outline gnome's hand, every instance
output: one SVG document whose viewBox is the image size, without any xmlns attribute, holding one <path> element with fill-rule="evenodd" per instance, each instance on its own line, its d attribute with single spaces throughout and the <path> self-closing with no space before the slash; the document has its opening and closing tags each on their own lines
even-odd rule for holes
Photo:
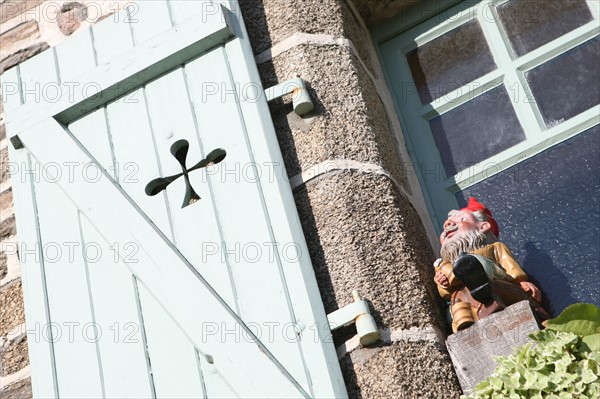
<svg viewBox="0 0 600 399">
<path fill-rule="evenodd" d="M 521 288 L 534 298 L 536 301 L 541 302 L 541 293 L 539 289 L 533 284 L 529 282 L 525 281 L 521 282 L 520 283 Z"/>
<path fill-rule="evenodd" d="M 436 272 L 434 279 L 436 282 L 436 283 L 445 288 L 449 287 L 449 281 L 446 275 L 441 272 L 437 271 L 439 272 Z"/>
</svg>

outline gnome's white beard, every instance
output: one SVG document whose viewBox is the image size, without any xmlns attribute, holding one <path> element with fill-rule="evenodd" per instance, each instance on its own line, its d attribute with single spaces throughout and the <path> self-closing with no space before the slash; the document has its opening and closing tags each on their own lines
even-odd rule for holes
<svg viewBox="0 0 600 399">
<path fill-rule="evenodd" d="M 470 253 L 489 244 L 498 241 L 492 234 L 487 234 L 483 233 L 478 230 L 472 230 L 472 231 L 453 236 L 441 247 L 440 254 L 443 259 L 452 263 L 453 264 L 462 252 Z"/>
</svg>

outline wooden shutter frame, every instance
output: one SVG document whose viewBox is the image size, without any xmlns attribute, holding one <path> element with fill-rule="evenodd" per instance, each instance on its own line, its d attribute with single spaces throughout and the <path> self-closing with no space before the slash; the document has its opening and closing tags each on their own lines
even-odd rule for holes
<svg viewBox="0 0 600 399">
<path fill-rule="evenodd" d="M 87 99 L 84 92 L 62 84 L 59 100 L 51 103 L 28 103 L 21 105 L 23 99 L 19 88 L 19 96 L 6 101 L 8 136 L 12 144 L 9 148 L 11 161 L 26 167 L 31 166 L 31 155 L 22 149 L 30 149 L 35 154 L 34 148 L 54 148 L 56 153 L 70 149 L 80 157 L 94 159 L 66 130 L 63 125 L 124 94 L 131 87 L 142 85 L 181 64 L 235 37 L 246 40 L 235 45 L 232 62 L 241 62 L 244 66 L 237 77 L 246 82 L 260 82 L 241 16 L 222 7 L 222 15 L 202 16 L 202 23 L 198 23 L 200 18 L 192 18 L 137 46 L 132 50 L 94 68 L 69 83 L 81 86 L 93 81 L 101 90 Z M 292 194 L 284 173 L 274 173 L 274 183 L 261 187 L 269 212 L 285 217 L 271 218 L 273 234 L 284 242 L 296 242 L 304 254 L 298 261 L 298 267 L 284 267 L 286 281 L 303 280 L 308 293 L 295 290 L 296 286 L 289 286 L 296 319 L 300 323 L 315 316 L 316 326 L 304 326 L 306 336 L 303 348 L 305 354 L 322 360 L 311 373 L 314 387 L 332 385 L 332 391 L 317 391 L 314 395 L 342 397 L 347 396 L 316 281 Z M 284 164 L 261 86 L 260 101 L 239 101 L 240 111 L 248 124 L 260 128 L 247 132 L 251 140 L 253 152 L 257 158 L 274 160 L 285 173 Z M 58 396 L 55 371 L 52 365 L 52 345 L 41 337 L 29 341 L 34 395 L 42 397 Z M 25 303 L 28 320 L 43 327 L 50 324 L 42 261 L 41 265 L 23 263 L 23 276 L 24 290 L 28 293 Z M 18 215 L 17 220 L 20 241 L 29 248 L 40 242 L 33 183 L 27 180 L 24 184 L 14 184 L 15 200 Z M 194 273 L 195 269 L 174 248 L 169 246 L 160 232 L 155 230 L 166 244 L 161 246 L 165 253 L 156 255 L 168 257 Z M 18 67 L 4 73 L 3 93 L 7 93 L 6 84 L 19 84 Z M 93 200 L 83 189 L 78 200 L 80 207 Z M 145 216 L 138 207 L 136 218 L 141 221 Z M 120 190 L 116 185 L 106 185 L 111 190 Z M 236 319 L 235 313 L 229 308 L 232 317 Z M 37 299 L 33 300 L 32 293 L 36 293 Z M 129 198 L 122 191 L 122 198 Z M 165 62 L 165 53 L 170 54 Z M 103 180 L 110 178 L 105 174 Z"/>
</svg>

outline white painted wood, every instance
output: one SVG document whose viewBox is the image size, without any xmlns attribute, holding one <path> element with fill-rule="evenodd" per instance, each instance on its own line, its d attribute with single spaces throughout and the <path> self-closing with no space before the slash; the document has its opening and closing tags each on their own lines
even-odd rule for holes
<svg viewBox="0 0 600 399">
<path fill-rule="evenodd" d="M 171 12 L 167 0 L 153 0 L 145 2 L 145 4 L 132 4 L 128 6 L 131 24 L 133 31 L 134 42 L 137 44 L 143 43 L 165 31 L 171 28 L 172 24 L 170 14 Z"/>
<path fill-rule="evenodd" d="M 93 304 L 94 320 L 100 332 L 97 347 L 98 355 L 101 360 L 105 397 L 110 398 L 152 398 L 150 370 L 147 365 L 144 340 L 141 329 L 143 328 L 138 312 L 137 302 L 131 273 L 124 263 L 137 261 L 138 248 L 135 243 L 107 241 L 83 215 L 80 220 L 82 241 L 90 248 L 87 269 L 89 283 L 90 297 Z M 93 256 L 93 251 L 97 252 L 97 256 Z"/>
<path fill-rule="evenodd" d="M 4 112 L 9 113 L 21 106 L 21 94 L 19 72 L 19 67 L 14 67 L 4 72 L 0 77 L 0 84 L 2 92 L 2 99 L 4 106 Z"/>
<path fill-rule="evenodd" d="M 34 107 L 38 107 L 42 104 L 47 104 L 56 101 L 60 98 L 62 92 L 57 73 L 55 59 L 53 49 L 43 52 L 35 56 L 18 66 L 20 74 L 21 90 L 21 97 L 23 105 Z M 13 115 L 13 116 L 22 110 L 24 106 L 20 106 Z M 7 120 L 7 132 L 10 121 L 12 118 Z"/>
<path fill-rule="evenodd" d="M 199 129 L 206 153 L 214 148 L 223 147 L 228 151 L 228 157 L 220 164 L 216 175 L 210 177 L 215 198 L 216 208 L 223 230 L 223 243 L 221 251 L 225 253 L 232 272 L 241 315 L 244 320 L 259 324 L 264 338 L 267 334 L 268 323 L 273 323 L 273 333 L 265 344 L 273 353 L 304 386 L 308 387 L 308 382 L 297 345 L 290 345 L 295 339 L 294 320 L 286 293 L 287 289 L 282 278 L 278 247 L 270 231 L 269 219 L 264 212 L 264 204 L 260 189 L 258 168 L 262 168 L 252 157 L 236 95 L 236 89 L 228 73 L 229 66 L 225 62 L 224 51 L 220 49 L 195 61 L 186 68 L 192 90 L 196 90 L 195 106 Z M 203 83 L 218 83 L 220 93 L 202 101 Z M 213 73 L 204 77 L 199 73 L 209 67 Z M 219 115 L 229 115 L 225 119 Z"/>
<path fill-rule="evenodd" d="M 220 12 L 218 3 L 208 0 L 198 0 L 194 1 L 184 0 L 170 0 L 169 3 L 174 22 L 176 25 L 194 16 L 203 12 L 206 14 L 216 13 Z"/>
<path fill-rule="evenodd" d="M 498 66 L 497 70 L 502 72 L 504 76 L 504 84 L 506 92 L 512 103 L 516 115 L 526 137 L 531 138 L 543 135 L 542 131 L 545 126 L 543 119 L 539 110 L 531 93 L 527 92 L 518 72 L 513 64 L 513 60 L 516 56 L 506 35 L 502 30 L 501 24 L 496 22 L 500 20 L 492 1 L 483 1 L 477 9 L 478 20 L 484 35 Z"/>
<path fill-rule="evenodd" d="M 495 57 L 498 66 L 502 68 L 518 57 L 513 49 L 505 29 L 500 19 L 497 9 L 500 2 L 494 0 L 482 2 L 479 7 L 475 10 L 477 14 L 479 22 L 483 29 L 484 34 L 488 39 L 488 43 Z"/>
<path fill-rule="evenodd" d="M 43 398 L 58 397 L 54 364 L 54 349 L 52 343 L 52 331 L 46 328 L 50 322 L 45 275 L 45 265 L 41 248 L 37 212 L 36 196 L 32 179 L 27 177 L 27 171 L 34 170 L 28 152 L 15 150 L 13 146 L 9 144 L 9 154 L 11 162 L 19 166 L 19 170 L 12 176 L 14 203 L 18 215 L 16 219 L 18 235 L 22 281 L 28 341 L 29 360 L 31 369 L 31 381 L 33 396 Z M 46 329 L 43 335 L 42 330 Z"/>
<path fill-rule="evenodd" d="M 333 346 L 327 341 L 329 330 L 283 164 L 258 76 L 236 2 L 189 2 L 185 4 L 158 2 L 139 15 L 154 27 L 133 26 L 134 20 L 120 25 L 126 43 L 114 50 L 108 43 L 115 38 L 97 26 L 88 31 L 87 42 L 77 42 L 56 52 L 61 74 L 75 81 L 61 90 L 63 97 L 26 106 L 9 117 L 9 136 L 18 134 L 25 146 L 21 153 L 32 154 L 45 165 L 58 164 L 57 181 L 50 187 L 57 192 L 45 197 L 43 224 L 65 219 L 43 233 L 70 238 L 77 235 L 81 244 L 92 243 L 104 254 L 120 251 L 118 259 L 105 258 L 92 262 L 80 258 L 49 273 L 48 287 L 52 289 L 49 300 L 50 314 L 94 322 L 106 336 L 114 337 L 115 324 L 139 323 L 141 339 L 124 348 L 124 342 L 99 339 L 90 349 L 80 343 L 67 349 L 57 345 L 56 368 L 57 393 L 48 396 L 76 396 L 80 378 L 63 379 L 88 370 L 88 378 L 96 374 L 96 385 L 88 384 L 82 394 L 112 397 L 346 397 L 346 393 Z M 148 198 L 142 191 L 150 179 L 180 172 L 180 167 L 168 150 L 173 142 L 183 137 L 189 141 L 188 167 L 195 164 L 216 146 L 227 149 L 227 162 L 191 173 L 191 182 L 203 199 L 182 210 L 183 179 L 173 182 L 164 194 Z M 67 288 L 88 299 L 68 305 L 59 296 L 58 281 L 75 286 Z M 87 52 L 87 62 L 98 59 L 99 66 L 70 66 L 79 46 Z M 72 358 L 91 364 L 76 370 L 64 362 L 65 354 L 79 346 L 83 348 Z M 91 81 L 103 92 L 91 100 L 75 86 Z M 202 89 L 217 81 L 217 100 L 204 101 Z M 81 173 L 84 165 L 102 165 L 100 176 Z M 238 14 L 230 21 L 216 5 L 225 3 Z M 140 44 L 130 49 L 125 27 L 131 28 Z M 122 161 L 134 163 L 133 175 L 124 176 Z M 235 39 L 234 46 L 218 47 L 232 38 L 233 31 L 245 41 Z M 48 81 L 52 76 L 38 78 L 32 66 L 24 76 Z M 134 254 L 129 253 L 124 244 L 133 244 Z M 130 7 L 129 16 L 136 18 L 135 10 Z M 260 180 L 252 173 L 260 168 Z M 185 68 L 175 68 L 193 59 Z M 52 201 L 63 202 L 55 208 Z M 72 225 L 75 211 L 77 226 Z"/>
<path fill-rule="evenodd" d="M 191 18 L 156 37 L 147 41 L 80 76 L 68 87 L 63 87 L 57 95 L 49 101 L 38 102 L 18 109 L 7 122 L 7 133 L 12 137 L 50 117 L 55 117 L 59 120 L 68 122 L 124 94 L 212 47 L 231 38 L 232 34 L 228 19 L 221 14 Z M 22 73 L 27 70 L 26 76 L 33 76 L 38 80 L 45 81 L 45 71 L 53 64 L 51 52 L 44 52 L 20 65 Z M 100 91 L 102 95 L 92 95 Z M 27 95 L 28 99 L 34 98 Z"/>
<path fill-rule="evenodd" d="M 247 322 L 258 323 L 265 338 L 269 323 L 273 323 L 273 333 L 266 342 L 267 346 L 295 377 L 300 382 L 308 389 L 308 382 L 298 345 L 289 345 L 295 342 L 294 320 L 286 293 L 287 289 L 281 269 L 279 245 L 289 247 L 290 243 L 277 243 L 272 235 L 268 216 L 265 211 L 259 178 L 263 168 L 269 166 L 256 163 L 252 155 L 243 119 L 238 108 L 239 99 L 235 84 L 229 75 L 223 49 L 219 49 L 192 62 L 186 69 L 197 115 L 199 132 L 205 152 L 221 147 L 228 152 L 227 158 L 221 162 L 215 174 L 209 176 L 215 199 L 215 207 L 223 232 L 223 244 L 219 244 L 221 253 L 226 254 L 228 264 L 231 268 L 238 300 L 240 316 Z M 213 83 L 218 87 L 218 93 L 203 100 L 202 96 Z M 197 172 L 195 181 L 201 187 L 201 175 Z M 211 73 L 207 75 L 201 72 L 209 69 Z"/>
<path fill-rule="evenodd" d="M 419 112 L 420 116 L 427 120 L 430 120 L 436 117 L 460 106 L 480 95 L 499 86 L 505 80 L 504 71 L 497 69 L 480 77 L 476 80 L 468 83 L 459 88 L 433 100 L 432 102 L 421 106 Z"/>
<path fill-rule="evenodd" d="M 166 193 L 173 226 L 174 242 L 182 253 L 210 283 L 232 308 L 237 309 L 239 305 L 236 297 L 234 285 L 230 278 L 230 263 L 225 260 L 222 251 L 221 216 L 217 214 L 213 197 L 206 179 L 206 168 L 191 173 L 190 179 L 193 187 L 201 197 L 201 205 L 182 208 L 185 188 L 183 179 L 178 179 L 167 188 Z M 187 157 L 187 166 L 191 167 L 205 157 L 206 153 L 214 148 L 201 151 L 182 70 L 178 69 L 147 85 L 146 89 L 149 113 L 151 119 L 158 160 L 162 167 L 162 173 L 166 176 L 181 173 L 181 167 L 170 151 L 171 146 L 176 140 L 185 139 L 191 144 Z M 208 308 L 203 318 L 210 320 L 212 316 Z M 222 142 L 220 146 L 227 150 L 229 142 Z M 212 76 L 211 72 L 204 71 L 205 76 Z M 215 134 L 207 131 L 201 135 Z"/>
<path fill-rule="evenodd" d="M 24 291 L 32 295 L 24 295 L 29 349 L 32 374 L 32 391 L 40 397 L 54 397 L 58 395 L 58 387 L 56 378 L 54 341 L 57 336 L 51 327 L 51 318 L 48 303 L 46 264 L 43 258 L 38 212 L 37 193 L 34 184 L 43 181 L 45 177 L 44 171 L 35 160 L 31 160 L 30 153 L 15 151 L 13 145 L 9 144 L 9 158 L 17 168 L 12 175 L 12 179 L 16 213 L 19 215 L 16 219 L 19 243 L 19 249 L 23 286 Z M 21 102 L 26 101 L 38 105 L 52 99 L 53 90 L 59 89 L 53 51 L 46 51 L 30 59 L 27 65 L 22 64 L 6 72 L 1 76 L 4 83 L 6 78 L 12 85 L 18 84 L 19 92 L 5 98 L 6 119 L 11 120 L 11 112 L 22 107 Z"/>
<path fill-rule="evenodd" d="M 600 34 L 600 25 L 597 20 L 593 20 L 588 23 L 550 42 L 526 54 L 514 62 L 514 67 L 521 71 L 532 69 L 567 51 Z"/>
<path fill-rule="evenodd" d="M 115 176 L 115 165 L 114 165 L 110 139 L 106 122 L 105 108 L 101 108 L 78 120 L 70 124 L 68 128 L 74 135 L 110 175 Z M 100 172 L 94 163 L 93 165 L 84 165 L 81 169 L 81 173 L 83 173 L 91 179 L 95 179 Z"/>
<path fill-rule="evenodd" d="M 139 296 L 148 345 L 148 351 L 151 358 L 152 373 L 157 398 L 197 398 L 206 397 L 204 392 L 202 376 L 194 345 L 190 341 L 169 316 L 148 290 L 140 282 L 138 286 Z"/>
<path fill-rule="evenodd" d="M 45 162 L 37 165 L 39 169 L 48 171 L 35 186 L 42 252 L 44 257 L 45 273 L 50 319 L 50 327 L 54 331 L 53 342 L 58 391 L 60 398 L 93 398 L 104 397 L 104 391 L 101 367 L 101 360 L 98 356 L 96 328 L 90 297 L 85 258 L 94 259 L 97 255 L 95 245 L 87 246 L 81 240 L 78 211 L 55 182 L 60 179 L 68 180 L 56 162 L 50 163 Z"/>
<path fill-rule="evenodd" d="M 592 15 L 596 21 L 600 20 L 600 2 L 599 2 L 595 0 L 586 0 L 587 3 L 590 8 Z"/>
<path fill-rule="evenodd" d="M 126 8 L 122 10 L 110 17 L 111 23 L 98 23 L 91 26 L 97 61 L 98 65 L 103 64 L 133 48 L 133 37 Z"/>
<path fill-rule="evenodd" d="M 77 82 L 77 78 L 84 73 L 92 69 L 96 66 L 96 59 L 92 38 L 91 27 L 75 33 L 69 39 L 62 42 L 55 47 L 56 56 L 58 64 L 58 70 L 60 74 L 60 81 L 64 84 L 68 84 Z M 95 82 L 87 82 L 89 89 L 89 95 L 95 94 L 94 88 L 91 84 Z"/>
<path fill-rule="evenodd" d="M 164 194 L 149 198 L 144 191 L 145 185 L 154 178 L 164 175 L 155 156 L 156 151 L 147 113 L 143 89 L 139 89 L 118 100 L 107 105 L 107 112 L 114 151 L 116 179 L 119 184 L 124 190 L 144 211 L 166 236 L 172 239 L 172 235 L 167 207 Z"/>
<path fill-rule="evenodd" d="M 235 331 L 241 328 L 250 336 L 243 323 L 177 249 L 171 246 L 167 240 L 134 204 L 130 202 L 108 176 L 104 175 L 99 181 L 92 183 L 83 178 L 67 179 L 63 176 L 58 184 L 68 193 L 69 197 L 102 234 L 117 242 L 133 242 L 140 246 L 140 263 L 126 263 L 132 273 L 152 292 L 199 349 L 206 353 L 212 351 L 216 369 L 244 390 L 244 397 L 269 397 L 275 392 L 281 397 L 308 396 L 259 340 L 239 339 L 240 335 L 224 334 L 224 331 Z M 44 164 L 50 162 L 76 162 L 82 164 L 92 162 L 88 155 L 70 138 L 59 124 L 51 119 L 24 133 L 22 139 L 27 149 Z M 215 310 L 216 318 L 212 320 L 219 328 L 215 334 L 206 334 L 206 324 L 192 312 L 200 306 Z M 101 205 L 109 201 L 110 208 Z"/>
</svg>

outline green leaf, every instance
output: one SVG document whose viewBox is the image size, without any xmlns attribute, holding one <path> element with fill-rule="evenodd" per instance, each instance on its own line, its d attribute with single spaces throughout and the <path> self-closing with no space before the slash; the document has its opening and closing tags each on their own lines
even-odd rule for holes
<svg viewBox="0 0 600 399">
<path fill-rule="evenodd" d="M 503 385 L 503 384 L 502 380 L 498 377 L 493 377 L 491 378 L 490 379 L 490 384 L 496 392 L 502 389 Z"/>
<path fill-rule="evenodd" d="M 587 335 L 582 338 L 582 342 L 585 344 L 584 349 L 586 349 L 592 352 L 600 352 L 600 333 L 596 333 L 596 334 Z"/>
<path fill-rule="evenodd" d="M 573 304 L 566 308 L 557 318 L 549 320 L 546 323 L 547 328 L 555 331 L 570 332 L 583 337 L 594 334 L 600 333 L 600 308 L 592 304 Z"/>
<path fill-rule="evenodd" d="M 590 369 L 586 368 L 585 368 L 581 370 L 581 379 L 584 384 L 589 384 L 598 379 L 598 378 Z"/>
<path fill-rule="evenodd" d="M 496 361 L 498 366 L 492 375 L 485 381 L 476 386 L 469 398 L 476 399 L 483 399 L 498 398 L 505 399 L 515 397 L 523 398 L 588 399 L 600 398 L 600 353 L 596 351 L 589 351 L 587 344 L 583 342 L 582 338 L 572 333 L 549 330 L 544 330 L 529 335 L 536 344 L 515 349 L 513 355 L 497 357 Z"/>
</svg>

